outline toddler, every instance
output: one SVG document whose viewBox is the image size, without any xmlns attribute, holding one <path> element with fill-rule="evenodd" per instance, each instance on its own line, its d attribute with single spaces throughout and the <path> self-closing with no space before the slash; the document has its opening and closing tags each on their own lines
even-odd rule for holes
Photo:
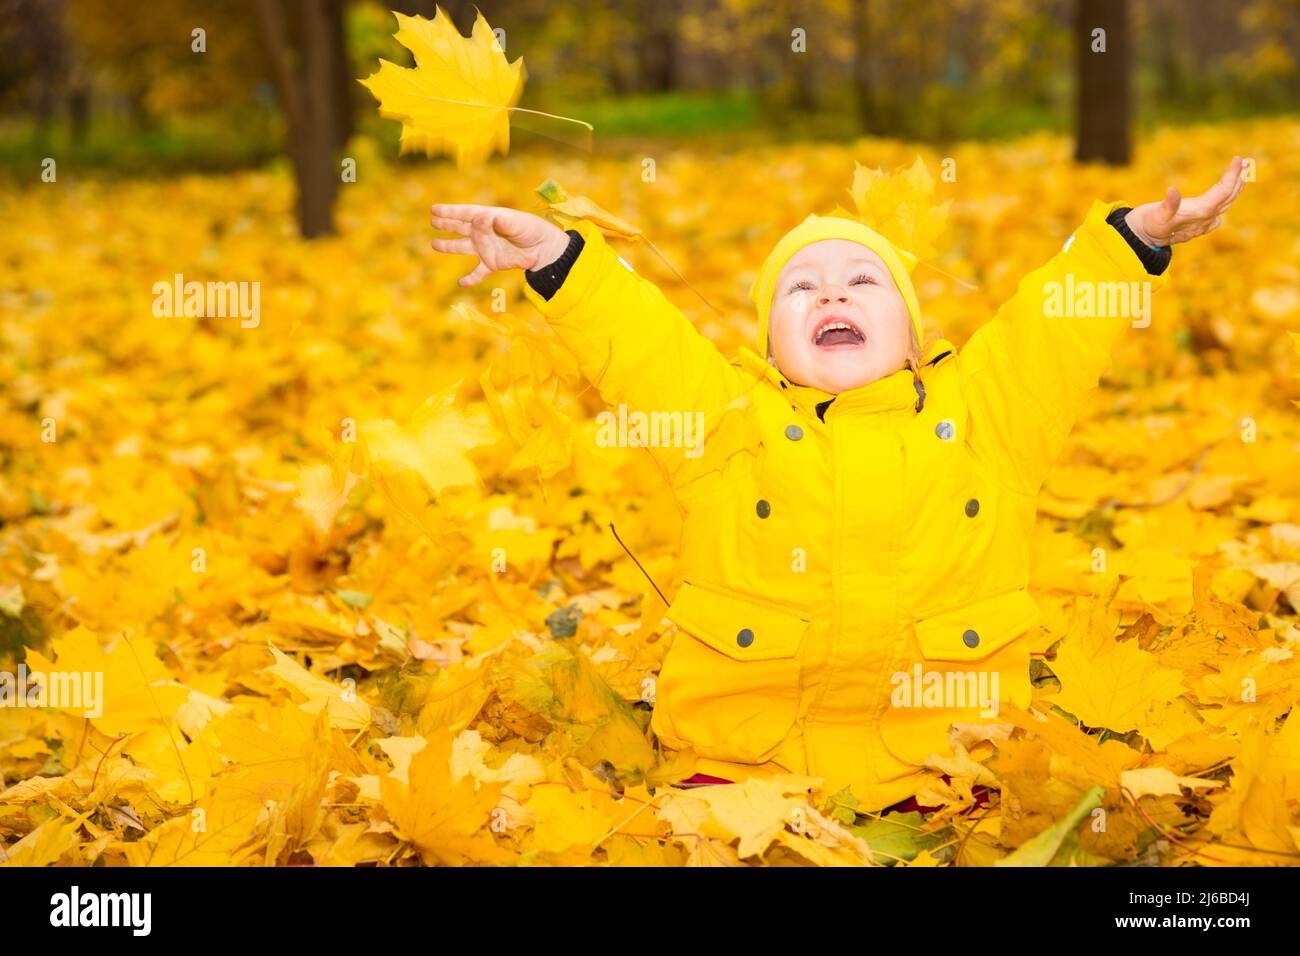
<svg viewBox="0 0 1300 956">
<path fill-rule="evenodd" d="M 1213 230 L 1245 182 L 1236 157 L 1218 182 L 1200 197 L 1184 199 L 1172 188 L 1163 200 L 1139 205 L 1097 202 L 1058 255 L 1023 279 L 1015 295 L 959 350 L 943 337 L 927 344 L 910 274 L 915 258 L 857 220 L 811 214 L 782 237 L 762 264 L 749 292 L 759 319 L 756 345 L 729 362 L 651 282 L 639 276 L 586 220 L 567 231 L 523 211 L 482 205 L 436 204 L 431 224 L 462 238 L 432 240 L 438 251 L 480 257 L 462 287 L 503 269 L 526 269 L 526 291 L 607 403 L 639 412 L 704 416 L 702 454 L 667 441 L 647 445 L 684 510 L 678 586 L 666 616 L 678 627 L 657 680 L 652 729 L 667 747 L 694 751 L 698 782 L 726 781 L 789 772 L 821 777 L 826 794 L 849 785 L 864 808 L 879 809 L 911 794 L 929 754 L 950 755 L 949 727 L 996 718 L 999 701 L 1030 703 L 1029 662 L 1038 610 L 1027 589 L 1035 498 L 1082 405 L 1097 385 L 1116 339 L 1134 317 L 1132 289 L 1159 290 L 1174 245 Z"/>
</svg>

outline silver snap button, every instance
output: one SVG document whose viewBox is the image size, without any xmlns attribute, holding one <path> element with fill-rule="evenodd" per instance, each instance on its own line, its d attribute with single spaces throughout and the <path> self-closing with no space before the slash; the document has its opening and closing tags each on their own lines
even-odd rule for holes
<svg viewBox="0 0 1300 956">
<path fill-rule="evenodd" d="M 980 638 L 977 632 L 972 629 L 967 629 L 963 635 L 963 641 L 967 647 L 973 648 L 979 645 Z"/>
<path fill-rule="evenodd" d="M 935 430 L 936 435 L 942 440 L 947 441 L 951 441 L 955 434 L 955 425 L 951 419 L 943 419 L 936 425 Z"/>
<path fill-rule="evenodd" d="M 785 428 L 785 434 L 787 438 L 793 441 L 797 441 L 801 439 L 803 435 L 803 431 L 801 427 L 792 423 Z"/>
<path fill-rule="evenodd" d="M 742 647 L 748 647 L 753 643 L 754 637 L 753 631 L 748 628 L 743 628 L 738 632 L 736 640 L 738 645 Z"/>
</svg>

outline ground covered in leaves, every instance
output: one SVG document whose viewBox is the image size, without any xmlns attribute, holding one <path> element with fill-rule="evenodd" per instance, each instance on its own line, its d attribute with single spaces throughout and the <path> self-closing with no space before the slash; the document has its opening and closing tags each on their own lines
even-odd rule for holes
<svg viewBox="0 0 1300 956">
<path fill-rule="evenodd" d="M 60 165 L 58 179 L 1 193 L 0 299 L 0 669 L 102 673 L 102 710 L 0 707 L 0 854 L 12 865 L 374 864 L 905 865 L 1291 864 L 1300 859 L 1300 722 L 1290 712 L 1300 691 L 1300 428 L 1293 329 L 1300 328 L 1300 123 L 1274 121 L 1161 131 L 1144 140 L 1132 170 L 1077 169 L 1064 139 L 1047 136 L 940 152 L 880 141 L 728 152 L 705 145 L 594 159 L 550 149 L 501 158 L 478 172 L 386 162 L 357 149 L 359 182 L 342 186 L 338 237 L 306 245 L 291 232 L 291 182 L 279 171 L 165 181 L 93 182 Z M 918 154 L 935 174 L 952 158 L 951 223 L 916 282 L 928 323 L 959 344 L 1059 246 L 1095 199 L 1149 201 L 1173 183 L 1192 195 L 1216 180 L 1233 153 L 1253 158 L 1257 172 L 1220 231 L 1177 250 L 1148 328 L 1131 329 L 1041 497 L 1032 582 L 1056 656 L 1034 664 L 1038 699 L 987 739 L 963 738 L 916 795 L 935 812 L 880 815 L 801 776 L 690 790 L 666 786 L 689 773 L 689 755 L 663 753 L 648 730 L 654 673 L 672 636 L 662 602 L 610 531 L 609 524 L 661 586 L 671 584 L 679 515 L 642 450 L 599 447 L 599 403 L 523 297 L 517 272 L 463 291 L 455 283 L 474 263 L 429 250 L 428 205 L 462 200 L 542 210 L 536 188 L 549 179 L 635 225 L 649 239 L 619 248 L 728 352 L 752 339 L 748 283 L 773 242 L 804 215 L 845 202 L 855 166 L 909 166 Z M 155 284 L 183 280 L 260 282 L 260 320 L 154 315 Z M 972 810 L 974 785 L 993 787 L 992 802 Z"/>
</svg>

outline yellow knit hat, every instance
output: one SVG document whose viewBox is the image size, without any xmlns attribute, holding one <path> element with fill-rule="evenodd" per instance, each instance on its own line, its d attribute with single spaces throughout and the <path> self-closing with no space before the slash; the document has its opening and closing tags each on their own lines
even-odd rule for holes
<svg viewBox="0 0 1300 956">
<path fill-rule="evenodd" d="M 909 275 L 918 261 L 914 255 L 892 243 L 882 235 L 864 224 L 844 217 L 809 214 L 805 220 L 785 234 L 765 259 L 751 287 L 749 295 L 756 309 L 758 318 L 757 355 L 766 358 L 768 347 L 768 322 L 777 279 L 782 269 L 798 250 L 812 243 L 827 239 L 844 239 L 860 243 L 878 255 L 883 260 L 900 292 L 908 310 L 916 333 L 918 343 L 923 343 L 924 337 L 919 304 Z"/>
</svg>

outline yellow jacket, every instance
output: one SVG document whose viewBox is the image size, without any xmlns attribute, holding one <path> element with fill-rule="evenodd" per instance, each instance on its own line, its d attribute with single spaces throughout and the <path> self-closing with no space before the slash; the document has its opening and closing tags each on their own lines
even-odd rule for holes
<svg viewBox="0 0 1300 956">
<path fill-rule="evenodd" d="M 949 724 L 989 722 L 977 700 L 963 706 L 896 706 L 900 674 L 996 674 L 1000 699 L 1028 704 L 1030 643 L 1039 612 L 1027 589 L 1036 495 L 1083 403 L 1094 389 L 1130 316 L 1052 315 L 1045 306 L 1053 281 L 1068 295 L 1094 282 L 1102 302 L 1119 282 L 1163 286 L 1105 218 L 1119 203 L 1096 202 L 1066 248 L 1021 281 L 1016 295 L 959 350 L 943 338 L 926 350 L 920 375 L 923 403 L 909 369 L 835 396 L 791 383 L 759 354 L 745 347 L 729 362 L 652 283 L 633 272 L 589 222 L 576 224 L 586 244 L 551 300 L 525 289 L 608 403 L 648 414 L 704 413 L 703 447 L 686 448 L 665 439 L 650 449 L 685 512 L 677 588 L 666 616 L 678 627 L 658 677 L 651 728 L 666 746 L 699 754 L 698 770 L 732 779 L 787 771 L 821 777 L 827 794 L 848 785 L 865 807 L 880 808 L 909 795 L 928 754 L 949 754 Z"/>
</svg>

